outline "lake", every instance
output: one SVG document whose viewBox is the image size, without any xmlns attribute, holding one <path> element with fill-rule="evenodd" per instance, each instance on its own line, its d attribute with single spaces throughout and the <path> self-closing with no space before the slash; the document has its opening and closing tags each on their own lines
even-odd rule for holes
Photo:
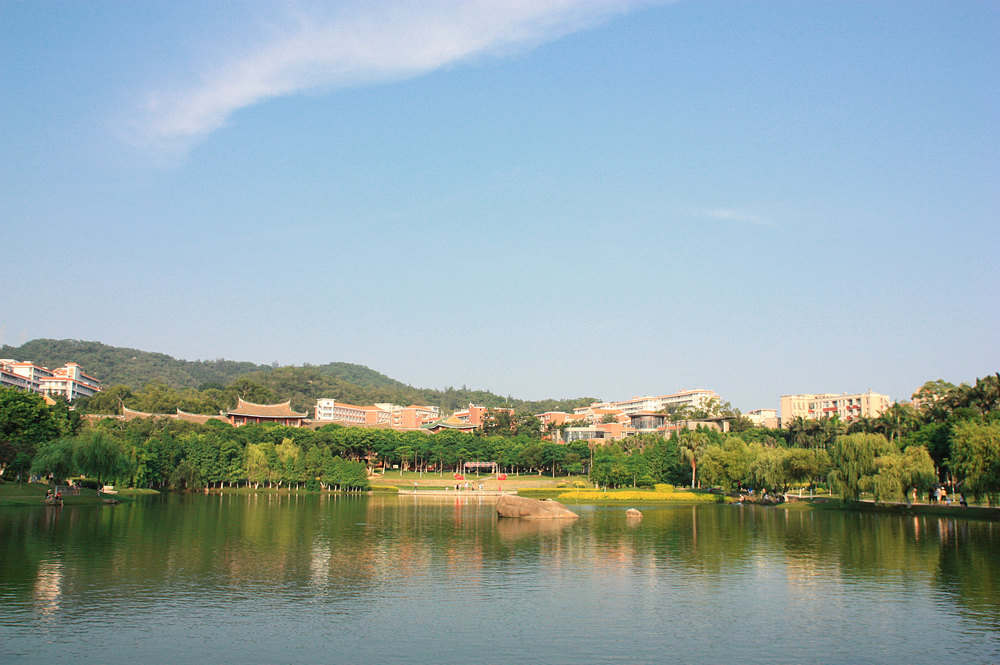
<svg viewBox="0 0 1000 665">
<path fill-rule="evenodd" d="M 113 506 L 0 509 L 0 663 L 163 663 L 219 661 L 246 663 L 806 663 L 967 664 L 1000 662 L 1000 525 L 986 521 L 744 506 L 639 506 L 645 519 L 627 524 L 623 507 L 570 505 L 582 518 L 565 524 L 496 519 L 491 499 L 399 496 L 275 495 L 172 495 Z"/>
</svg>

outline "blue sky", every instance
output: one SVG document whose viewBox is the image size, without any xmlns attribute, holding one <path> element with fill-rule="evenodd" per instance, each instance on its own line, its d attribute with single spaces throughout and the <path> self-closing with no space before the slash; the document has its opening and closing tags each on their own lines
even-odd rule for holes
<svg viewBox="0 0 1000 665">
<path fill-rule="evenodd" d="M 0 282 L 1 342 L 15 345 L 39 337 L 96 340 L 194 359 L 224 358 L 288 364 L 354 361 L 420 387 L 470 386 L 527 399 L 589 395 L 609 399 L 710 387 L 742 409 L 777 407 L 781 393 L 874 390 L 902 400 L 929 378 L 967 382 L 1000 369 L 1000 5 L 989 2 L 422 2 L 224 2 L 64 3 L 0 1 L 0 221 L 7 258 Z"/>
</svg>

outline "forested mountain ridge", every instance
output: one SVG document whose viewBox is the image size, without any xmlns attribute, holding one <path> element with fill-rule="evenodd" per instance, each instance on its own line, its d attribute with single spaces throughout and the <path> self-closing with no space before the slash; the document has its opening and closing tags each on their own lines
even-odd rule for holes
<svg viewBox="0 0 1000 665">
<path fill-rule="evenodd" d="M 77 362 L 85 372 L 101 381 L 103 386 L 124 385 L 137 389 L 151 382 L 159 382 L 175 388 L 196 388 L 205 383 L 227 384 L 241 375 L 267 368 L 250 362 L 239 362 L 222 359 L 211 361 L 193 361 L 179 360 L 165 354 L 111 346 L 95 341 L 36 339 L 17 347 L 0 346 L 0 357 L 25 361 L 54 369 L 68 362 Z"/>
<path fill-rule="evenodd" d="M 28 361 L 54 369 L 70 361 L 78 363 L 86 373 L 100 380 L 105 390 L 118 386 L 128 387 L 116 391 L 125 406 L 143 411 L 170 412 L 177 408 L 200 413 L 215 413 L 221 407 L 234 406 L 236 394 L 252 400 L 291 400 L 294 408 L 311 412 L 317 398 L 330 398 L 361 405 L 383 402 L 440 406 L 443 414 L 466 407 L 470 402 L 486 406 L 509 406 L 522 411 L 566 410 L 596 401 L 589 397 L 566 400 L 526 401 L 462 387 L 439 390 L 413 387 L 362 365 L 340 362 L 316 365 L 278 367 L 222 359 L 199 361 L 179 360 L 165 354 L 111 346 L 93 341 L 37 339 L 18 347 L 0 346 L 0 357 Z M 102 410 L 114 401 L 96 400 Z"/>
</svg>

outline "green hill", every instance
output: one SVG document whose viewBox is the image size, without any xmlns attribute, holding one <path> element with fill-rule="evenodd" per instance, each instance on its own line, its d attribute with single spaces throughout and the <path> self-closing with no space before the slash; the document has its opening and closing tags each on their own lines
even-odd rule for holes
<svg viewBox="0 0 1000 665">
<path fill-rule="evenodd" d="M 151 382 L 159 382 L 175 388 L 196 388 L 203 384 L 227 384 L 241 375 L 268 368 L 252 363 L 219 359 L 212 361 L 192 361 L 178 360 L 168 355 L 106 345 L 99 342 L 72 340 L 35 339 L 19 347 L 0 346 L 0 357 L 32 362 L 38 365 L 55 368 L 69 362 L 77 362 L 86 373 L 99 379 L 104 386 L 127 385 L 136 390 Z"/>
<path fill-rule="evenodd" d="M 237 396 L 260 401 L 291 399 L 293 408 L 311 411 L 317 398 L 329 398 L 360 405 L 382 402 L 439 406 L 444 414 L 466 407 L 470 402 L 486 406 L 508 406 L 521 411 L 537 413 L 552 410 L 567 410 L 591 403 L 595 398 L 528 401 L 484 391 L 450 387 L 443 390 L 413 387 L 362 365 L 340 362 L 317 365 L 275 367 L 221 359 L 206 361 L 178 360 L 168 355 L 86 341 L 40 339 L 30 341 L 19 347 L 0 346 L 0 357 L 28 361 L 52 368 L 75 361 L 89 374 L 99 379 L 106 390 L 116 386 L 128 387 L 116 391 L 125 405 L 142 411 L 169 412 L 176 408 L 202 413 L 216 413 L 218 409 L 234 405 Z M 103 412 L 116 401 L 105 395 L 97 410 Z"/>
</svg>

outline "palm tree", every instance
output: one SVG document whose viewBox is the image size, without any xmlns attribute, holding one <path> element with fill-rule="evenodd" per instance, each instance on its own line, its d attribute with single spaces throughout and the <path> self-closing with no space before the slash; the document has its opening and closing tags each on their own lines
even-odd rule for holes
<svg viewBox="0 0 1000 665">
<path fill-rule="evenodd" d="M 678 445 L 682 459 L 690 463 L 692 470 L 691 488 L 694 489 L 696 485 L 696 481 L 697 465 L 701 458 L 708 443 L 708 436 L 702 431 L 697 430 L 693 431 L 688 430 L 679 435 Z"/>
<path fill-rule="evenodd" d="M 839 435 L 845 434 L 847 430 L 847 426 L 840 418 L 839 414 L 835 414 L 831 417 L 820 421 L 820 438 L 823 448 L 828 448 Z"/>
<path fill-rule="evenodd" d="M 904 405 L 896 402 L 877 418 L 887 439 L 891 442 L 895 441 L 898 447 L 902 435 L 911 431 L 916 421 L 915 413 L 912 407 L 908 405 Z"/>
</svg>

